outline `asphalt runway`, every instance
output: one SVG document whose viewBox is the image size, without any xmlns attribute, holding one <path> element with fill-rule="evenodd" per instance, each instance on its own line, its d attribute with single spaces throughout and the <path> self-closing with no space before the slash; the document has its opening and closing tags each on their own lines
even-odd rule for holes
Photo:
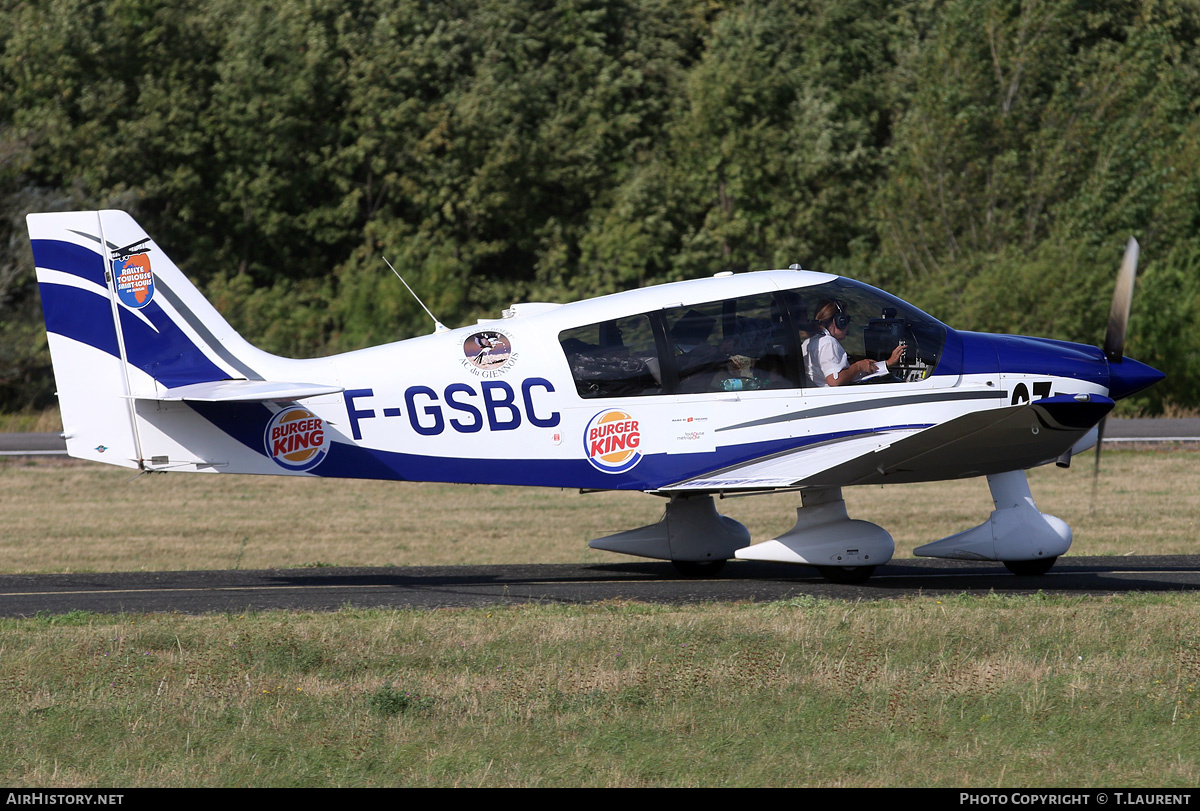
<svg viewBox="0 0 1200 811">
<path fill-rule="evenodd" d="M 732 561 L 717 578 L 693 579 L 679 577 L 668 563 L 619 561 L 611 564 L 352 568 L 279 570 L 0 575 L 0 616 L 20 617 L 81 611 L 101 613 L 177 612 L 186 614 L 233 613 L 273 610 L 328 611 L 343 608 L 438 608 L 522 604 L 590 604 L 610 599 L 673 604 L 738 601 L 765 602 L 804 597 L 852 601 L 964 593 L 1098 595 L 1138 592 L 1200 592 L 1200 556 L 1162 557 L 1064 557 L 1046 576 L 1020 577 L 1009 574 L 1001 564 L 928 559 L 896 560 L 880 568 L 867 583 L 851 587 L 827 583 L 810 567 Z"/>
</svg>

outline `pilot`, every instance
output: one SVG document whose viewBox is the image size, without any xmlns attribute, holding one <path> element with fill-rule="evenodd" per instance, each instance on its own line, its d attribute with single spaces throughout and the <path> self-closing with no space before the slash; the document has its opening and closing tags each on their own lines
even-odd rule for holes
<svg viewBox="0 0 1200 811">
<path fill-rule="evenodd" d="M 905 347 L 898 345 L 886 361 L 875 361 L 864 359 L 851 364 L 841 343 L 846 338 L 851 319 L 847 311 L 845 302 L 837 299 L 824 301 L 817 312 L 815 322 L 821 328 L 818 333 L 806 341 L 804 349 L 805 371 L 816 387 L 841 386 L 869 376 L 886 373 L 888 368 L 899 363 L 903 358 Z"/>
</svg>

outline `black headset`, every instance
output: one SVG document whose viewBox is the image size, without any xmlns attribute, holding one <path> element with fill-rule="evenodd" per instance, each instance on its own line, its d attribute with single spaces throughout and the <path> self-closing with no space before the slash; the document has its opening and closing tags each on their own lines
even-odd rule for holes
<svg viewBox="0 0 1200 811">
<path fill-rule="evenodd" d="M 831 299 L 837 309 L 837 313 L 834 315 L 832 323 L 840 330 L 846 330 L 851 321 L 851 317 L 845 311 L 840 301 L 836 299 Z"/>
</svg>

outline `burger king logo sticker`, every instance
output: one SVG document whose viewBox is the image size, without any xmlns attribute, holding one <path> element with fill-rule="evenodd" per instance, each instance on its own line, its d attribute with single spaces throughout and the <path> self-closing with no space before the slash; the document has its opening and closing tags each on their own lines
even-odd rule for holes
<svg viewBox="0 0 1200 811">
<path fill-rule="evenodd" d="M 594 416 L 587 426 L 584 437 L 585 454 L 592 466 L 605 473 L 620 473 L 630 470 L 640 462 L 643 456 L 639 449 L 641 443 L 640 422 L 627 412 L 615 409 L 609 409 Z"/>
<path fill-rule="evenodd" d="M 321 463 L 328 453 L 329 439 L 324 421 L 306 409 L 298 407 L 281 409 L 269 422 L 264 433 L 265 448 L 268 456 L 281 467 L 290 471 L 308 471 Z"/>
</svg>

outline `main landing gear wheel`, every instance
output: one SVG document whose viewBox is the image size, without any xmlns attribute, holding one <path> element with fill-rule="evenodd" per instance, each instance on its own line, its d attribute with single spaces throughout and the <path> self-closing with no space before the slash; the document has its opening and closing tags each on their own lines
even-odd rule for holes
<svg viewBox="0 0 1200 811">
<path fill-rule="evenodd" d="M 693 577 L 702 578 L 715 576 L 725 567 L 726 559 L 706 561 L 690 561 L 676 560 L 670 561 L 678 573 L 686 577 Z"/>
<path fill-rule="evenodd" d="M 876 566 L 845 567 L 839 566 L 818 566 L 818 570 L 825 579 L 836 584 L 861 584 L 871 577 L 875 570 Z"/>
<path fill-rule="evenodd" d="M 1053 566 L 1057 560 L 1057 556 L 1033 560 L 1011 561 L 1003 561 L 1004 566 L 1014 575 L 1027 576 L 1036 576 L 1046 574 Z"/>
</svg>

